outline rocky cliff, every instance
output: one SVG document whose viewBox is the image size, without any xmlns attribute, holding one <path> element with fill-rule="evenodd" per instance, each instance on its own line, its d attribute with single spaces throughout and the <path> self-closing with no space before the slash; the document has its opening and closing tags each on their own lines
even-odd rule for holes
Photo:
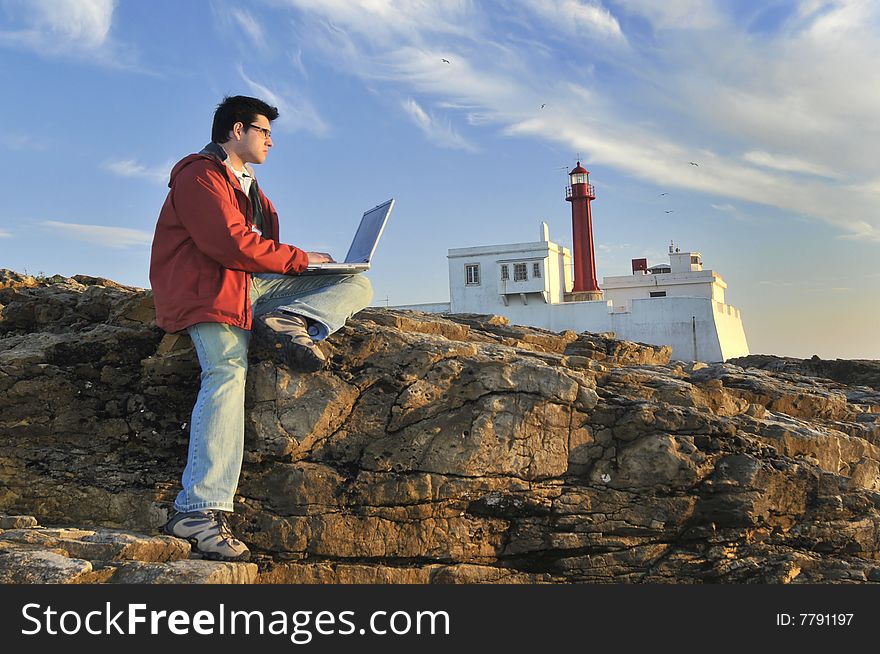
<svg viewBox="0 0 880 654">
<path fill-rule="evenodd" d="M 744 367 L 757 368 L 773 372 L 787 372 L 801 375 L 825 378 L 850 386 L 867 386 L 880 391 L 880 361 L 866 360 L 823 360 L 816 355 L 808 360 L 768 355 L 751 355 L 730 360 L 729 363 Z"/>
<path fill-rule="evenodd" d="M 35 279 L 4 270 L 0 274 L 0 514 L 0 581 L 288 583 L 292 582 L 419 583 L 492 582 L 880 582 L 880 389 L 865 375 L 844 379 L 855 386 L 797 371 L 771 371 L 737 365 L 669 362 L 669 349 L 619 341 L 600 335 L 551 332 L 511 326 L 497 316 L 438 316 L 368 308 L 323 344 L 332 366 L 316 375 L 301 375 L 267 360 L 251 359 L 248 381 L 246 456 L 233 525 L 257 556 L 251 564 L 224 564 L 190 559 L 187 543 L 156 534 L 169 513 L 185 460 L 189 414 L 197 391 L 198 365 L 188 340 L 167 338 L 155 327 L 149 293 L 94 277 Z"/>
</svg>

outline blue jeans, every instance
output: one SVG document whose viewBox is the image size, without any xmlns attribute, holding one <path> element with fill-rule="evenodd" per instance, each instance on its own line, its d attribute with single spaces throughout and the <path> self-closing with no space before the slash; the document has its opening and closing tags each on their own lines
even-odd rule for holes
<svg viewBox="0 0 880 654">
<path fill-rule="evenodd" d="M 175 501 L 175 509 L 184 512 L 209 509 L 231 511 L 240 473 L 244 446 L 244 401 L 250 331 L 220 323 L 197 323 L 187 330 L 194 344 L 201 367 L 201 387 L 192 413 L 187 463 L 182 476 L 182 489 Z M 251 297 L 254 318 L 283 306 L 311 321 L 310 332 L 314 340 L 321 340 L 341 328 L 350 317 L 368 305 L 372 298 L 372 286 L 364 275 L 326 275 L 292 276 L 273 274 L 261 274 L 252 276 Z"/>
</svg>

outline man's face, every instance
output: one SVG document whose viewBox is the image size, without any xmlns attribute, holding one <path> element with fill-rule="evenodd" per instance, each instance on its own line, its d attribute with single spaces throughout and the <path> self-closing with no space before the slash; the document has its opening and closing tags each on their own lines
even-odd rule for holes
<svg viewBox="0 0 880 654">
<path fill-rule="evenodd" d="M 239 155 L 245 163 L 263 164 L 267 156 L 269 148 L 273 146 L 271 137 L 266 135 L 271 131 L 269 120 L 265 116 L 259 115 L 242 130 Z"/>
</svg>

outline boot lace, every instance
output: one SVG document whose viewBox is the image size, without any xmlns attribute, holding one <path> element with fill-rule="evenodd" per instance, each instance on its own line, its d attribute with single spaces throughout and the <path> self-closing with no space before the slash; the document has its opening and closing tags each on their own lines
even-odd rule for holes
<svg viewBox="0 0 880 654">
<path fill-rule="evenodd" d="M 228 523 L 226 512 L 220 511 L 215 511 L 215 518 L 218 524 L 220 536 L 225 540 L 236 540 L 236 539 Z"/>
</svg>

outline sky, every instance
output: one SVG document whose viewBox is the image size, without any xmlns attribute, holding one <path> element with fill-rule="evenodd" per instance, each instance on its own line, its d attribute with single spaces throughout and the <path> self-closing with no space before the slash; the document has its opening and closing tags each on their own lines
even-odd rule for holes
<svg viewBox="0 0 880 654">
<path fill-rule="evenodd" d="M 695 250 L 727 283 L 726 301 L 741 310 L 751 352 L 801 357 L 880 359 L 880 3 L 873 0 L 306 0 L 208 0 L 0 0 L 0 153 L 6 162 L 0 181 L 0 267 L 33 274 L 95 275 L 147 289 L 150 243 L 172 164 L 209 142 L 212 113 L 224 95 L 257 95 L 279 108 L 270 155 L 256 175 L 281 216 L 281 240 L 309 250 L 330 252 L 341 260 L 362 212 L 392 196 L 397 201 L 370 271 L 377 306 L 448 301 L 448 248 L 537 241 L 541 221 L 549 223 L 551 239 L 571 248 L 571 208 L 564 198 L 568 172 L 580 158 L 597 190 L 592 211 L 599 277 L 629 274 L 633 257 L 663 263 L 671 240 L 683 251 Z"/>
</svg>

